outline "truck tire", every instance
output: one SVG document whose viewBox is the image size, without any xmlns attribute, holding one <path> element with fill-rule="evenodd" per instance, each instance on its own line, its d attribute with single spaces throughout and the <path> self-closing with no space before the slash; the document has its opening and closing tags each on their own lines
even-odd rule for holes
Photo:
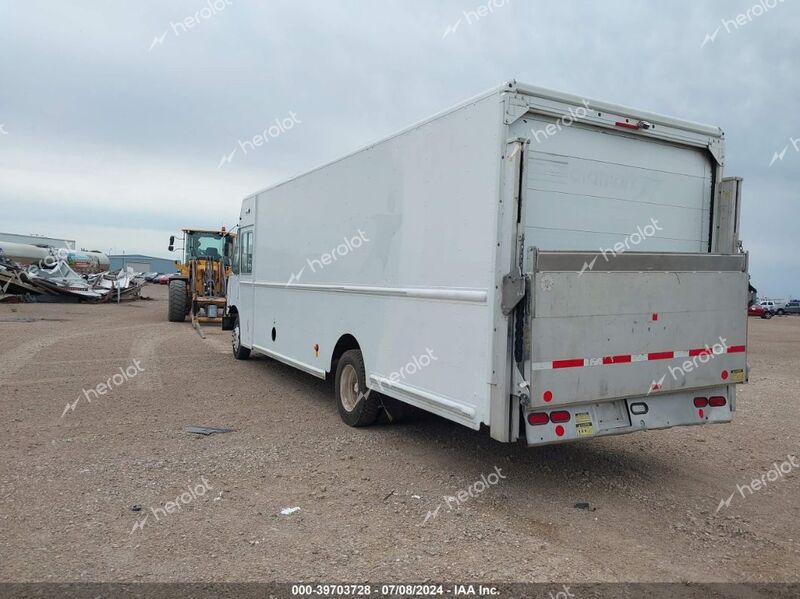
<svg viewBox="0 0 800 599">
<path fill-rule="evenodd" d="M 777 313 L 778 316 L 782 316 L 785 315 L 785 311 L 783 308 L 779 308 L 776 313 Z"/>
<path fill-rule="evenodd" d="M 241 342 L 241 334 L 239 317 L 237 313 L 232 331 L 232 344 L 234 357 L 238 360 L 244 360 L 249 359 L 251 353 L 250 349 L 243 346 Z"/>
<path fill-rule="evenodd" d="M 357 350 L 348 350 L 340 358 L 337 365 L 335 381 L 335 392 L 339 414 L 346 424 L 353 427 L 369 426 L 375 422 L 380 411 L 381 405 L 377 392 L 367 389 L 364 363 L 361 351 Z"/>
<path fill-rule="evenodd" d="M 171 322 L 184 322 L 187 312 L 187 288 L 186 283 L 182 280 L 171 280 L 169 283 L 168 308 L 168 320 Z"/>
</svg>

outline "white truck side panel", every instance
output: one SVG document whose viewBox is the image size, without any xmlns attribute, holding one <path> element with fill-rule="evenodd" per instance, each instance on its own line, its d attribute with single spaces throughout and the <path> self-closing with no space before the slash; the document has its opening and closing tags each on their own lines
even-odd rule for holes
<svg viewBox="0 0 800 599">
<path fill-rule="evenodd" d="M 334 346 L 343 335 L 354 335 L 362 350 L 371 387 L 384 383 L 383 392 L 475 428 L 488 419 L 491 372 L 490 359 L 496 242 L 497 201 L 504 144 L 500 96 L 494 94 L 305 175 L 256 195 L 255 313 L 252 345 L 258 350 L 320 376 L 330 371 Z"/>
</svg>

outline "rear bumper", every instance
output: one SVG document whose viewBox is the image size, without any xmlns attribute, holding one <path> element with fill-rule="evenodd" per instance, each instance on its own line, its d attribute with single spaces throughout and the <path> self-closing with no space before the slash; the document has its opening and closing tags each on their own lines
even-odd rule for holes
<svg viewBox="0 0 800 599">
<path fill-rule="evenodd" d="M 735 409 L 735 385 L 728 385 L 677 393 L 667 393 L 576 405 L 549 406 L 545 409 L 532 407 L 525 415 L 525 429 L 528 446 L 560 443 L 595 437 L 624 434 L 646 430 L 698 425 L 726 423 L 732 421 L 732 413 Z M 544 412 L 550 415 L 554 412 L 566 412 L 570 415 L 567 421 L 533 425 L 527 417 L 533 412 L 540 414 Z M 713 397 L 725 397 L 725 406 L 696 408 L 693 400 L 697 397 Z"/>
</svg>

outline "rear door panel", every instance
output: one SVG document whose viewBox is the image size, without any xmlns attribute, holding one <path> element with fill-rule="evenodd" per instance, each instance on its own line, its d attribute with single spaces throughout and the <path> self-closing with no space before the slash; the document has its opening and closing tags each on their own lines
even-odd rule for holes
<svg viewBox="0 0 800 599">
<path fill-rule="evenodd" d="M 710 214 L 714 167 L 707 152 L 693 147 L 683 146 L 625 133 L 576 124 L 569 126 L 560 124 L 552 135 L 546 135 L 548 124 L 553 132 L 555 121 L 543 116 L 528 115 L 515 124 L 517 133 L 531 138 L 528 153 L 525 217 L 525 232 L 527 245 L 549 250 L 595 250 L 601 247 L 612 247 L 624 237 L 655 221 L 660 229 L 654 236 L 646 238 L 636 247 L 636 251 L 707 252 L 709 248 Z"/>
</svg>

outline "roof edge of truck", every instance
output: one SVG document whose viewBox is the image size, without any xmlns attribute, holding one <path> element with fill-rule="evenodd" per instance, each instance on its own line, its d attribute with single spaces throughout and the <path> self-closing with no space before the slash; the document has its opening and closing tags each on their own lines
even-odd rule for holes
<svg viewBox="0 0 800 599">
<path fill-rule="evenodd" d="M 585 102 L 592 108 L 611 113 L 622 111 L 627 116 L 661 125 L 673 127 L 713 137 L 724 137 L 724 132 L 720 127 L 701 123 L 658 113 L 640 110 L 622 104 L 592 99 L 569 93 L 557 91 L 512 81 L 507 83 L 505 87 L 508 91 L 514 91 L 520 94 L 580 105 Z"/>
<path fill-rule="evenodd" d="M 360 147 L 337 158 L 291 176 L 245 196 L 245 199 L 254 198 L 263 193 L 267 192 L 365 151 L 375 146 L 410 132 L 433 121 L 456 111 L 464 107 L 502 93 L 515 93 L 581 105 L 585 100 L 589 107 L 608 112 L 622 111 L 628 116 L 709 136 L 721 138 L 724 134 L 721 128 L 652 112 L 638 110 L 627 106 L 599 100 L 591 100 L 577 95 L 520 83 L 511 79 L 401 129 L 366 145 Z"/>
</svg>

